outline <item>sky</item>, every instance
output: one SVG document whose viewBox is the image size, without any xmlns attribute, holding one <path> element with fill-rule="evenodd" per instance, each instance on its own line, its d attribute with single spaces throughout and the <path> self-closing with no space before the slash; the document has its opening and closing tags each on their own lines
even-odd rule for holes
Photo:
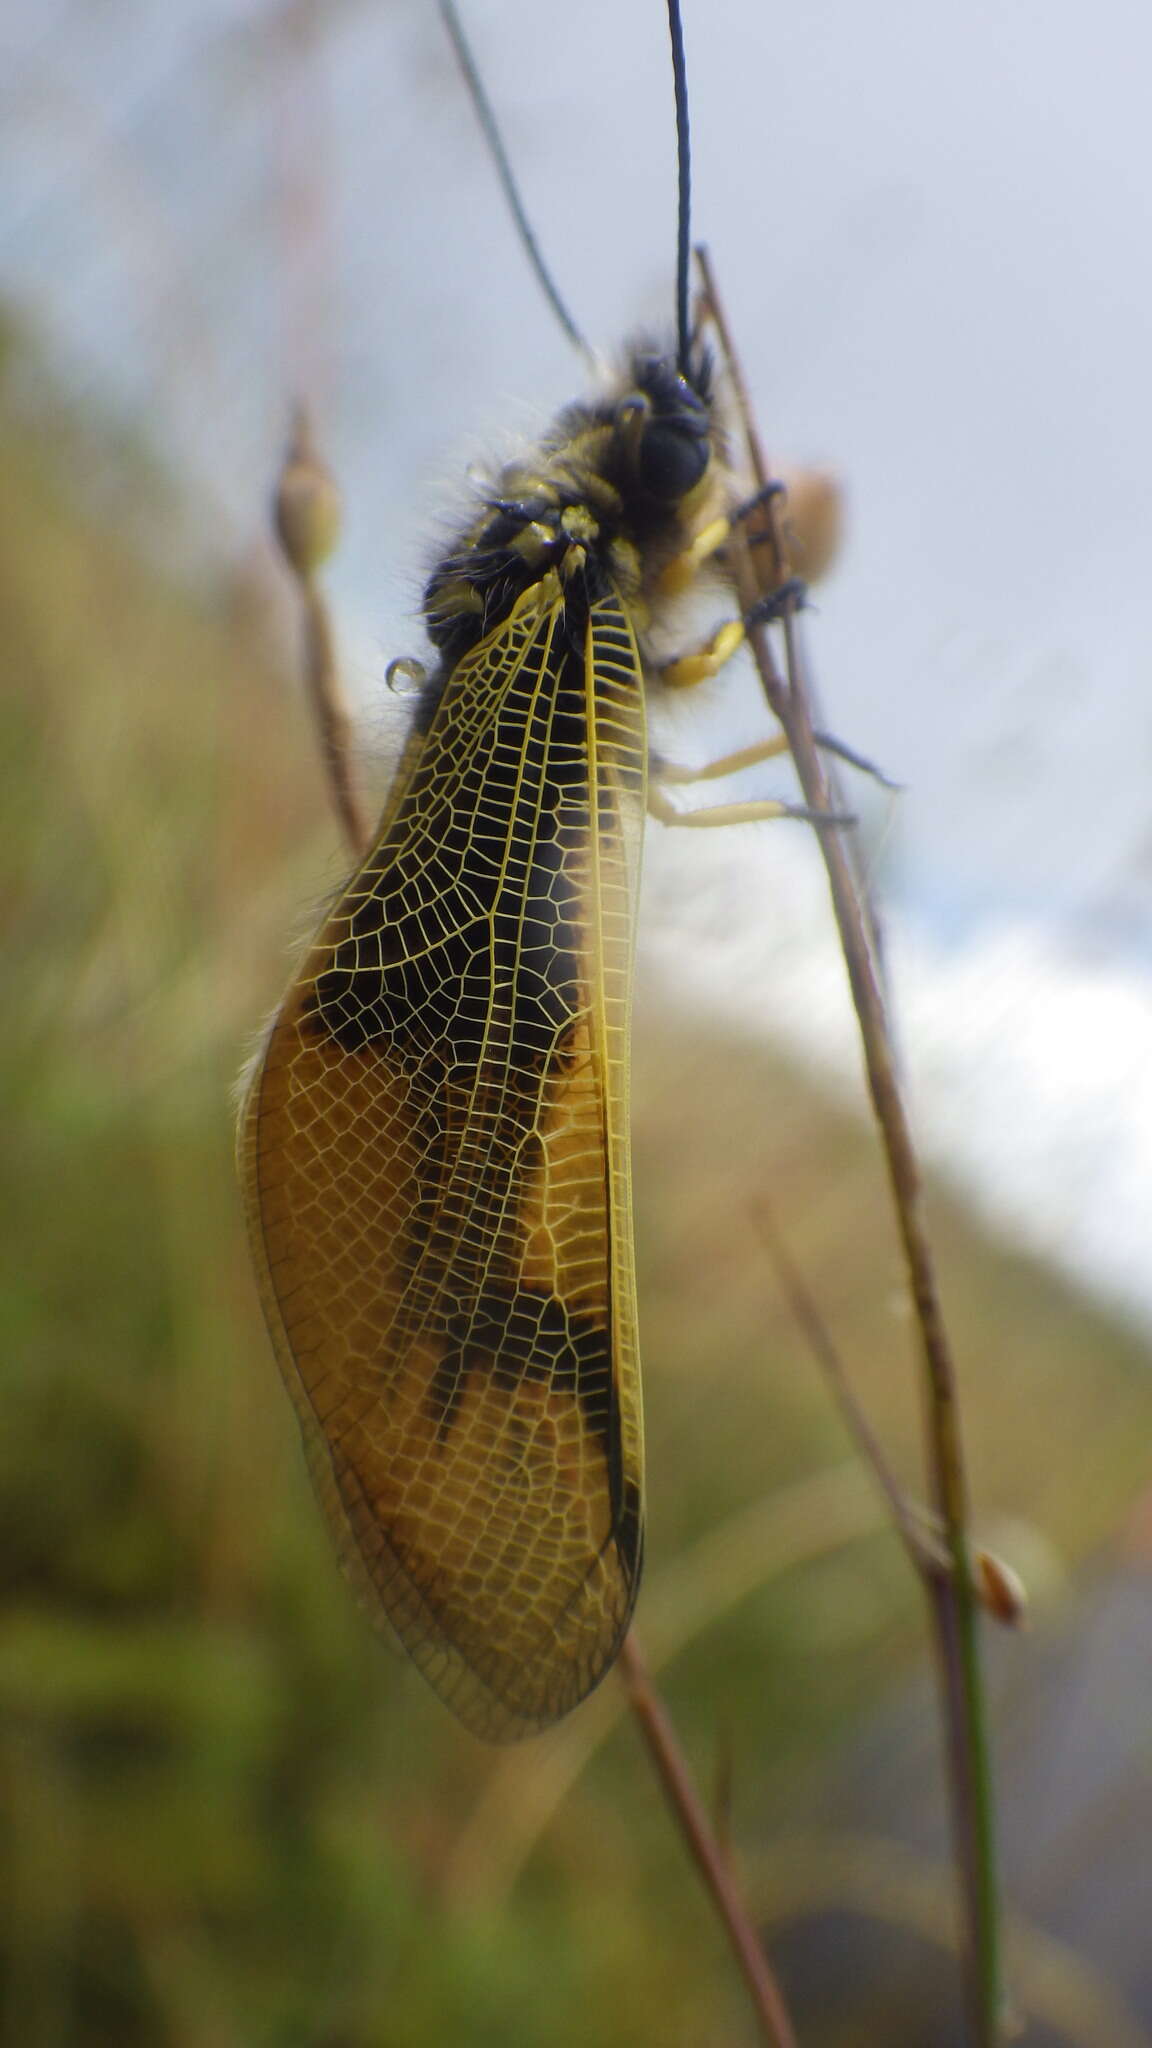
<svg viewBox="0 0 1152 2048">
<path fill-rule="evenodd" d="M 832 725 L 905 786 L 896 803 L 856 793 L 920 1021 L 909 1052 L 946 1157 L 982 1119 L 1009 1161 L 976 1178 L 995 1205 L 1017 1162 L 1004 1134 L 1034 1100 L 1036 1129 L 1020 1147 L 1038 1162 L 1005 1210 L 1026 1234 L 1059 1187 L 1070 1242 L 1130 1242 L 1118 1291 L 1152 1316 L 1142 1263 L 1152 1136 L 1140 1096 L 1152 916 L 1152 590 L 1148 478 L 1152 477 L 1152 150 L 1146 113 L 1152 24 L 1133 0 L 1013 5 L 817 0 L 797 10 L 740 0 L 685 0 L 695 155 L 695 232 L 710 245 L 770 449 L 835 470 L 847 504 L 844 557 L 805 623 L 807 648 Z M 308 392 L 346 497 L 346 537 L 333 573 L 350 679 L 371 723 L 388 659 L 421 650 L 417 595 L 472 462 L 532 432 L 581 387 L 581 368 L 544 306 L 511 231 L 432 0 L 276 5 L 246 0 L 61 0 L 8 13 L 0 45 L 0 290 L 35 322 L 72 390 L 120 410 L 189 482 L 194 545 L 221 560 L 256 545 L 291 399 Z M 478 0 L 464 12 L 530 211 L 578 321 L 599 348 L 671 321 L 675 142 L 664 14 L 656 0 L 584 0 L 579 8 Z M 714 686 L 676 749 L 702 757 L 752 737 L 762 714 L 739 676 Z M 740 889 L 749 856 L 805 903 L 811 865 L 769 837 L 703 855 Z M 675 952 L 682 852 L 664 844 L 649 859 Z M 746 959 L 768 958 L 800 941 L 752 929 Z M 733 1001 L 759 981 L 756 966 L 729 962 Z"/>
</svg>

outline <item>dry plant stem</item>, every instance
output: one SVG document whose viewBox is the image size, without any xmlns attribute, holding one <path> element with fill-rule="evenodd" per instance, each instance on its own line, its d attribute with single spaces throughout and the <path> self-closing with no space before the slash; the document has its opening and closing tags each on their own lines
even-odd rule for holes
<svg viewBox="0 0 1152 2048">
<path fill-rule="evenodd" d="M 685 1841 L 722 1920 L 766 2039 L 775 2048 L 797 2048 L 797 2038 L 776 1982 L 735 1885 L 729 1864 L 722 1852 L 688 1772 L 667 1712 L 653 1687 L 634 1633 L 629 1631 L 620 1654 L 620 1667 L 636 1723 Z"/>
<path fill-rule="evenodd" d="M 898 1532 L 917 1572 L 924 1575 L 948 1570 L 949 1560 L 939 1545 L 931 1541 L 923 1525 L 923 1515 L 910 1504 L 855 1393 L 842 1358 L 812 1296 L 785 1245 L 768 1204 L 761 1198 L 753 1210 L 767 1253 L 775 1268 L 777 1281 L 794 1318 L 826 1378 L 853 1438 L 875 1477 L 886 1500 Z"/>
<path fill-rule="evenodd" d="M 694 1786 L 669 1718 L 653 1688 L 633 1633 L 628 1634 L 620 1658 L 630 1703 L 674 1815 L 724 1925 L 771 2048 L 796 2048 L 796 2037 L 777 1986 Z M 304 605 L 306 668 L 309 696 L 333 804 L 354 858 L 360 860 L 368 850 L 369 834 L 351 765 L 351 729 L 338 682 L 333 636 L 325 602 L 313 573 L 294 565 L 288 557 Z"/>
<path fill-rule="evenodd" d="M 954 1838 L 961 1879 L 964 1978 L 970 2035 L 977 2048 L 994 2048 L 1003 2039 L 998 1906 L 990 1768 L 978 1640 L 978 1608 L 969 1568 L 967 1493 L 954 1368 L 943 1319 L 925 1222 L 922 1183 L 894 1064 L 891 1039 L 871 945 L 869 923 L 840 833 L 826 829 L 818 834 L 860 1029 L 868 1083 L 884 1149 L 910 1292 L 919 1328 L 925 1402 L 926 1454 L 933 1500 L 942 1524 L 950 1565 L 946 1573 L 920 1568 L 935 1626 L 948 1760 Z M 753 629 L 750 640 L 768 702 L 787 734 L 806 804 L 817 813 L 832 808 L 828 779 L 814 741 L 798 653 L 795 625 L 790 606 L 782 621 L 787 678 L 777 670 L 766 629 Z M 708 311 L 724 351 L 756 486 L 765 488 L 771 476 L 753 424 L 746 389 L 705 251 L 697 251 Z M 748 551 L 737 532 L 729 555 L 740 602 L 748 609 L 763 592 Z M 778 579 L 789 575 L 777 501 L 769 500 Z"/>
<path fill-rule="evenodd" d="M 305 668 L 310 702 L 334 808 L 349 847 L 358 860 L 367 850 L 369 830 L 351 769 L 351 726 L 340 689 L 335 660 L 334 638 L 325 600 L 314 574 L 295 571 L 304 616 Z"/>
</svg>

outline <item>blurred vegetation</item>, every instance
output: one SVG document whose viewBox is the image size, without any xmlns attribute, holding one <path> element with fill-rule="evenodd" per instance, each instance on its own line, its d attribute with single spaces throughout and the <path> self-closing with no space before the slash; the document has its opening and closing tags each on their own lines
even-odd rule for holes
<svg viewBox="0 0 1152 2048">
<path fill-rule="evenodd" d="M 174 2043 L 186 2048 L 432 2048 L 433 2043 L 728 2044 L 752 2038 L 741 1990 L 628 1727 L 613 1728 L 614 1682 L 555 1736 L 496 1757 L 478 1748 L 363 1627 L 332 1566 L 250 1288 L 233 1184 L 231 1089 L 244 1049 L 285 980 L 288 933 L 341 868 L 292 671 L 287 597 L 263 555 L 231 575 L 173 569 L 163 550 L 187 516 L 143 452 L 64 412 L 24 346 L 8 343 L 0 416 L 4 991 L 1 1310 L 6 1424 L 0 1442 L 0 1802 L 0 2041 L 15 2048 Z M 643 989 L 637 1028 L 636 1183 L 651 1456 L 652 1558 L 639 1626 L 666 1663 L 667 1696 L 702 1775 L 729 1784 L 734 1833 L 769 1859 L 776 1822 L 821 1823 L 824 1758 L 922 1654 L 919 1598 L 810 1362 L 774 1292 L 747 1208 L 767 1191 L 900 1467 L 914 1484 L 918 1422 L 885 1212 L 869 1137 L 762 1046 L 670 1012 L 664 991 Z M 939 1197 L 937 1211 L 982 1517 L 1035 1525 L 1054 1556 L 1073 1560 L 1105 1538 L 1146 1476 L 1152 1385 L 1138 1344 Z"/>
</svg>

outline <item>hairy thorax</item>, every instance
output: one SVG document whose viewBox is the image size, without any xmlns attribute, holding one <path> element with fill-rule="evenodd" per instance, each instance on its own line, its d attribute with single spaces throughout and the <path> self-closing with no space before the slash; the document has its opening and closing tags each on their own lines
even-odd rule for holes
<svg viewBox="0 0 1152 2048">
<path fill-rule="evenodd" d="M 620 377 L 601 396 L 567 407 L 535 450 L 505 465 L 484 490 L 473 518 L 453 542 L 426 588 L 424 607 L 430 637 L 448 662 L 457 659 L 502 623 L 525 590 L 555 570 L 568 598 L 574 631 L 580 631 L 589 605 L 612 589 L 625 602 L 642 645 L 660 607 L 666 569 L 723 509 L 729 494 L 729 475 L 708 362 L 702 357 L 684 375 L 669 356 L 637 349 Z"/>
</svg>

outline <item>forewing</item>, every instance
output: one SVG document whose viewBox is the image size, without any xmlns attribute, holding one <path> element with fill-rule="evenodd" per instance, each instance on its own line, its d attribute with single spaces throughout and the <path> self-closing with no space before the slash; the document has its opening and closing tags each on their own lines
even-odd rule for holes
<svg viewBox="0 0 1152 2048">
<path fill-rule="evenodd" d="M 505 623 L 452 669 L 425 738 L 413 746 L 379 841 L 325 923 L 276 1022 L 247 1101 L 241 1147 L 249 1215 L 269 1327 L 303 1427 L 314 1479 L 347 1570 L 448 1703 L 478 1734 L 498 1740 L 540 1729 L 567 1711 L 595 1684 L 616 1652 L 635 1598 L 642 1540 L 642 1450 L 627 1155 L 628 1008 L 645 779 L 643 703 L 633 630 L 614 596 L 597 603 L 576 637 L 555 577 L 526 592 Z"/>
</svg>

